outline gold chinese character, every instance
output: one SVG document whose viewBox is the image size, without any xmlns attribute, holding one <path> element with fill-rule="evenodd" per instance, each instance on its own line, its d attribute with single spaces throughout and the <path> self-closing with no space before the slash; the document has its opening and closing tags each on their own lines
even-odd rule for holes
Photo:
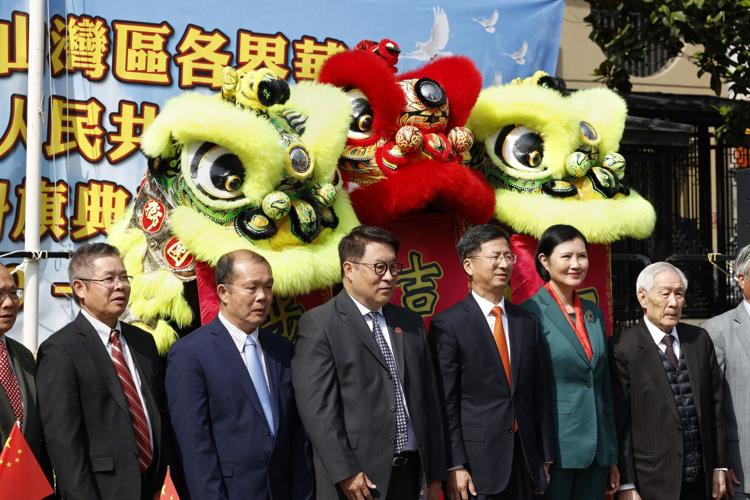
<svg viewBox="0 0 750 500">
<path fill-rule="evenodd" d="M 91 181 L 85 184 L 81 183 L 76 184 L 75 203 L 75 209 L 71 224 L 71 240 L 77 241 L 95 236 L 99 234 L 105 234 L 114 221 L 122 217 L 131 198 L 130 192 L 123 187 L 107 181 Z"/>
<path fill-rule="evenodd" d="M 208 33 L 198 26 L 190 25 L 177 47 L 178 55 L 174 58 L 176 63 L 180 68 L 180 88 L 188 88 L 197 85 L 203 85 L 215 90 L 221 88 L 222 82 L 223 68 L 231 62 L 232 54 L 222 50 L 229 43 L 229 38 L 218 30 Z"/>
<path fill-rule="evenodd" d="M 245 73 L 265 67 L 273 71 L 279 78 L 286 79 L 289 74 L 290 70 L 286 63 L 288 54 L 289 41 L 281 32 L 274 35 L 258 34 L 240 29 L 238 36 L 237 49 L 237 62 L 239 66 L 237 70 Z"/>
<path fill-rule="evenodd" d="M 27 128 L 24 116 L 26 104 L 26 96 L 13 94 L 11 97 L 11 110 L 9 123 L 2 137 L 0 137 L 0 160 L 12 151 L 20 140 L 26 143 L 26 136 Z"/>
<path fill-rule="evenodd" d="M 173 29 L 166 21 L 159 25 L 152 24 L 115 21 L 111 24 L 115 33 L 115 49 L 113 55 L 113 73 L 118 80 L 126 82 L 146 83 L 162 85 L 172 85 L 171 77 L 169 69 L 170 55 L 166 49 L 167 42 L 173 33 Z"/>
<path fill-rule="evenodd" d="M 20 12 L 13 12 L 12 22 L 4 21 L 0 21 L 0 76 L 7 76 L 16 71 L 28 71 L 28 54 L 27 50 L 28 28 L 28 14 Z M 15 51 L 11 55 L 11 49 Z"/>
<path fill-rule="evenodd" d="M 294 54 L 293 66 L 294 68 L 294 76 L 296 81 L 307 80 L 314 80 L 317 76 L 324 62 L 331 56 L 337 53 L 347 50 L 347 46 L 341 41 L 327 38 L 324 42 L 318 42 L 314 37 L 304 36 L 301 39 L 293 42 Z"/>
<path fill-rule="evenodd" d="M 109 51 L 109 29 L 104 19 L 98 17 L 94 18 L 84 15 L 80 17 L 69 15 L 67 25 L 67 41 L 66 66 L 73 71 L 80 70 L 86 78 L 93 80 L 102 80 L 109 66 L 104 62 Z"/>
<path fill-rule="evenodd" d="M 145 129 L 155 118 L 159 109 L 157 104 L 145 102 L 141 103 L 141 112 L 137 113 L 137 104 L 129 101 L 120 101 L 118 112 L 110 115 L 110 120 L 116 128 L 115 132 L 107 134 L 109 143 L 115 145 L 105 154 L 111 164 L 115 164 L 127 158 L 137 151 L 140 144 L 140 137 Z"/>
<path fill-rule="evenodd" d="M 439 296 L 437 292 L 437 281 L 443 277 L 443 271 L 438 262 L 424 263 L 422 254 L 413 250 L 408 252 L 409 266 L 404 268 L 398 277 L 398 286 L 402 288 L 401 305 L 423 316 L 431 316 L 434 312 Z"/>
<path fill-rule="evenodd" d="M 101 117 L 104 107 L 97 99 L 93 98 L 86 101 L 67 100 L 61 97 L 53 96 L 50 111 L 50 135 L 44 145 L 45 155 L 49 158 L 58 156 L 77 149 L 83 157 L 92 163 L 98 162 L 103 156 L 103 146 L 105 131 L 101 125 Z"/>
<path fill-rule="evenodd" d="M 68 200 L 68 184 L 63 180 L 53 184 L 46 178 L 42 177 L 41 185 L 40 206 L 40 238 L 50 234 L 54 240 L 58 241 L 67 234 L 67 220 L 63 212 Z M 24 237 L 26 194 L 25 185 L 21 184 L 16 187 L 16 196 L 18 200 L 14 222 L 9 237 L 13 241 L 18 241 Z"/>
</svg>

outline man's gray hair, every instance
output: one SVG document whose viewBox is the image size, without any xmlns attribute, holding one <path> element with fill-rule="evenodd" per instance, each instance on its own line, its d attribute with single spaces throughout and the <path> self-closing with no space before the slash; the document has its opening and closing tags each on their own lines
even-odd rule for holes
<svg viewBox="0 0 750 500">
<path fill-rule="evenodd" d="M 742 273 L 746 280 L 747 279 L 750 278 L 748 275 L 750 272 L 750 244 L 740 249 L 737 255 L 734 262 L 734 272 L 735 276 Z"/>
<path fill-rule="evenodd" d="M 637 278 L 636 285 L 636 293 L 641 290 L 648 292 L 653 288 L 656 276 L 661 273 L 667 271 L 673 271 L 678 275 L 682 283 L 684 289 L 686 292 L 688 285 L 688 281 L 683 272 L 678 268 L 667 262 L 656 262 L 645 267 L 640 273 Z"/>
</svg>

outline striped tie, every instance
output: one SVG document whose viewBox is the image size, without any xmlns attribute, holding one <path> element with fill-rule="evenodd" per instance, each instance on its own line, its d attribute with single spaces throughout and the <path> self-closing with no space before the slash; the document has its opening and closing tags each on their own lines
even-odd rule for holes
<svg viewBox="0 0 750 500">
<path fill-rule="evenodd" d="M 6 341 L 0 340 L 0 383 L 4 389 L 12 407 L 16 419 L 21 422 L 23 421 L 23 411 L 22 400 L 19 385 L 11 367 L 10 362 L 9 355 L 7 350 Z"/>
<path fill-rule="evenodd" d="M 110 337 L 112 347 L 111 352 L 112 361 L 121 383 L 122 388 L 128 402 L 138 455 L 138 460 L 141 472 L 144 474 L 151 463 L 153 455 L 149 435 L 148 425 L 145 413 L 134 382 L 125 360 L 123 353 L 118 330 L 112 330 Z"/>
</svg>

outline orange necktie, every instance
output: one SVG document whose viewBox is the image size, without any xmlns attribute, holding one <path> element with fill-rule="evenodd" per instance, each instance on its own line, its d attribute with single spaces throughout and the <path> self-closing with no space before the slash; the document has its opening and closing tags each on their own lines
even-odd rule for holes
<svg viewBox="0 0 750 500">
<path fill-rule="evenodd" d="M 501 358 L 504 370 L 509 387 L 512 388 L 511 375 L 511 368 L 508 347 L 502 320 L 503 309 L 499 306 L 494 306 L 490 313 L 496 318 L 493 330 L 493 336 Z M 516 418 L 514 416 L 514 433 L 518 428 L 518 423 Z"/>
</svg>

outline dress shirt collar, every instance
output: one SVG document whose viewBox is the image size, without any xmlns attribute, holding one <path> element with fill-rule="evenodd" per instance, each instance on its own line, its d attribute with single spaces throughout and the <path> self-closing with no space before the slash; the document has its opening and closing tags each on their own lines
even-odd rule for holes
<svg viewBox="0 0 750 500">
<path fill-rule="evenodd" d="M 258 346 L 260 345 L 259 340 L 259 327 L 248 334 L 235 325 L 219 311 L 218 318 L 227 330 L 235 344 L 240 352 L 243 352 L 247 336 L 250 335 Z"/>
<path fill-rule="evenodd" d="M 643 319 L 648 330 L 653 339 L 657 346 L 660 345 L 662 340 L 667 334 L 660 329 L 649 320 L 647 316 L 644 315 Z M 675 325 L 672 329 L 670 333 L 674 338 L 676 343 L 679 344 L 679 338 Z"/>
<path fill-rule="evenodd" d="M 744 300 L 743 298 L 743 303 L 746 311 L 749 317 L 750 317 L 750 303 L 748 300 Z"/>
<path fill-rule="evenodd" d="M 347 292 L 347 293 L 354 303 L 357 308 L 360 312 L 362 316 L 366 316 L 367 315 L 371 312 L 376 312 L 380 314 L 381 315 L 383 315 L 382 308 L 382 307 L 377 309 L 373 311 L 369 309 L 365 306 L 359 302 L 352 296 Z"/>
<path fill-rule="evenodd" d="M 96 318 L 83 308 L 81 308 L 80 312 L 85 317 L 95 330 L 105 345 L 108 345 L 110 341 L 110 334 L 113 329 L 101 321 Z M 124 342 L 124 337 L 122 334 L 122 326 L 119 320 L 118 321 L 114 328 L 120 332 L 120 338 L 121 342 Z"/>
<path fill-rule="evenodd" d="M 503 315 L 506 315 L 504 296 L 499 303 L 495 304 L 483 297 L 482 297 L 474 291 L 472 290 L 471 294 L 477 303 L 484 316 L 488 317 L 492 316 L 491 311 L 496 305 L 502 307 Z"/>
</svg>

